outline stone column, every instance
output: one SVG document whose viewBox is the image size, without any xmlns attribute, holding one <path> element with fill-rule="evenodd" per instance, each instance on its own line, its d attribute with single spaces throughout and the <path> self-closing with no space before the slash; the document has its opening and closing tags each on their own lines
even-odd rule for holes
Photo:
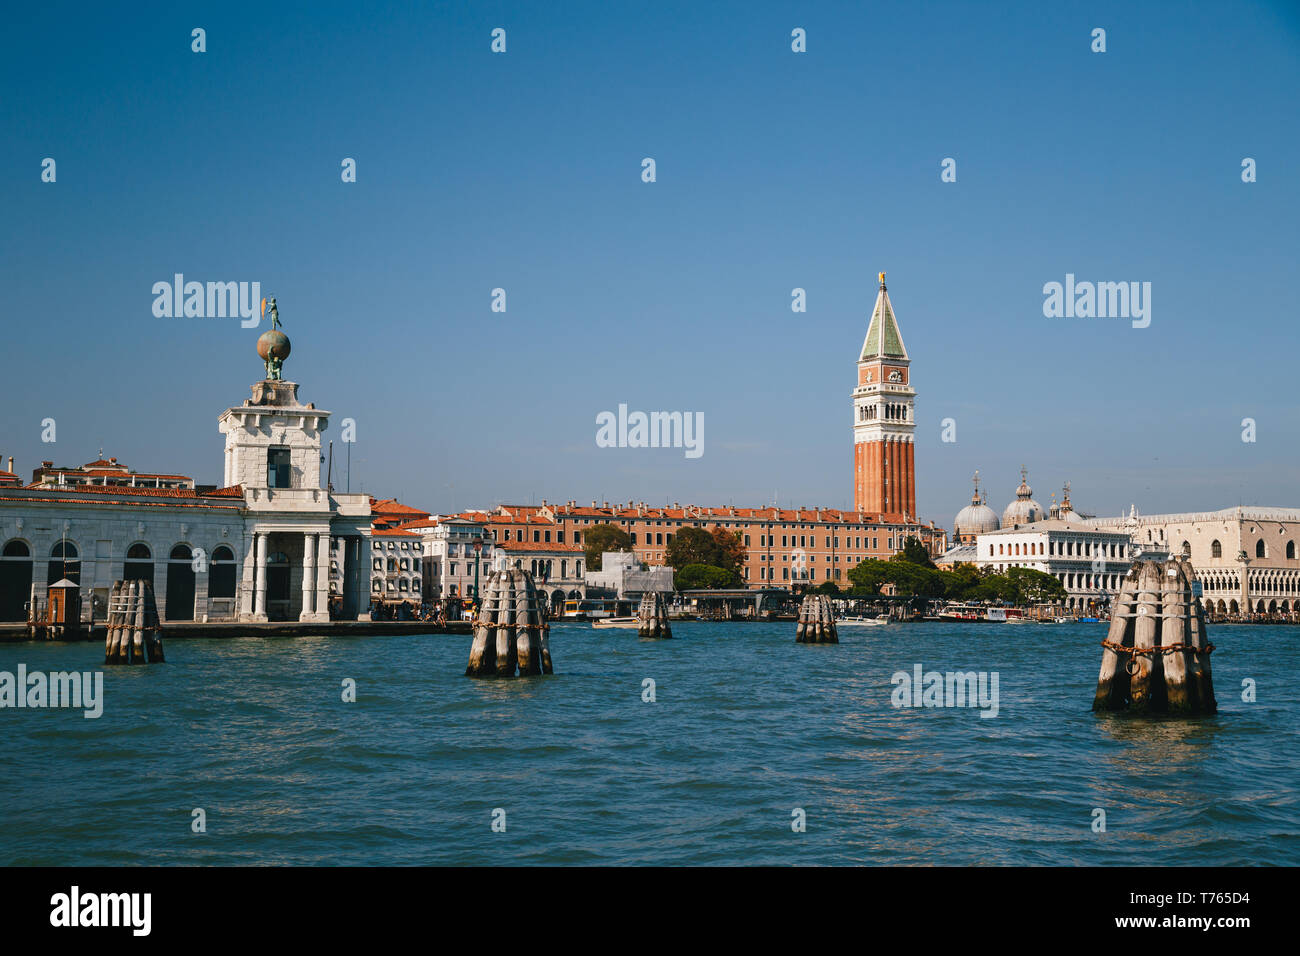
<svg viewBox="0 0 1300 956">
<path fill-rule="evenodd" d="M 1238 553 L 1237 560 L 1240 567 L 1240 613 L 1244 616 L 1251 613 L 1251 605 L 1249 581 L 1249 573 L 1250 559 L 1243 550 Z"/>
<path fill-rule="evenodd" d="M 301 589 L 302 603 L 299 620 L 304 621 L 314 620 L 315 603 L 314 599 L 315 585 L 316 534 L 304 534 L 302 572 L 302 585 Z"/>
<path fill-rule="evenodd" d="M 194 600 L 194 613 L 193 620 L 197 622 L 207 622 L 209 613 L 209 580 L 212 555 L 205 550 L 205 558 L 202 570 L 195 573 Z"/>
<path fill-rule="evenodd" d="M 372 617 L 367 609 L 369 605 L 371 580 L 370 566 L 372 559 L 367 536 L 361 535 L 355 538 L 355 542 L 357 558 L 354 565 L 355 569 L 354 590 L 356 605 L 356 619 L 360 621 L 369 621 Z"/>
<path fill-rule="evenodd" d="M 254 544 L 254 573 L 255 577 L 254 594 L 254 619 L 260 621 L 267 621 L 266 598 L 266 577 L 268 538 L 267 533 L 255 533 Z"/>
<path fill-rule="evenodd" d="M 318 620 L 329 621 L 329 581 L 330 571 L 329 566 L 331 535 L 327 532 L 317 535 L 317 560 L 315 590 L 315 609 Z"/>
</svg>

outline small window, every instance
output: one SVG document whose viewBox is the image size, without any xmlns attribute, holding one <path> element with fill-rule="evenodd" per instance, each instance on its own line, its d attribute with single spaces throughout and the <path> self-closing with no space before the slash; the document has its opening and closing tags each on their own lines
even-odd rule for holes
<svg viewBox="0 0 1300 956">
<path fill-rule="evenodd" d="M 290 452 L 288 448 L 282 447 L 273 447 L 268 449 L 267 458 L 267 484 L 269 488 L 291 488 L 291 475 Z"/>
</svg>

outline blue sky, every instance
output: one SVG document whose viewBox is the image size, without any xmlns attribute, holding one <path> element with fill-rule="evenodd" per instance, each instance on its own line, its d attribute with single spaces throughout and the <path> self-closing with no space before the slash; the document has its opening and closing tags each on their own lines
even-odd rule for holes
<svg viewBox="0 0 1300 956">
<path fill-rule="evenodd" d="M 25 474 L 42 458 L 79 464 L 103 449 L 135 467 L 222 480 L 217 415 L 262 375 L 252 330 L 229 318 L 155 318 L 151 286 L 180 272 L 195 280 L 255 280 L 276 297 L 294 351 L 285 368 L 306 401 L 358 422 L 351 486 L 439 511 L 548 499 L 848 506 L 852 491 L 851 389 L 880 269 L 885 269 L 918 389 L 917 492 L 921 516 L 949 527 L 978 467 L 999 510 L 1011 497 L 1023 462 L 1040 502 L 1069 478 L 1079 510 L 1210 510 L 1242 503 L 1300 506 L 1300 422 L 1295 371 L 1300 15 L 1293 3 L 1125 3 L 640 4 L 160 4 L 123 10 L 44 4 L 11 9 L 0 45 L 0 275 L 6 337 L 3 453 Z M 1042 286 L 1070 273 L 1082 280 L 1151 282 L 1152 321 L 1044 318 Z M 595 416 L 618 408 L 703 412 L 706 451 L 597 448 Z M 790 312 L 792 288 L 807 289 L 808 312 Z M 792 28 L 806 29 L 808 53 L 790 52 Z M 507 30 L 507 53 L 489 52 L 494 27 Z M 207 53 L 191 52 L 191 28 L 207 30 Z M 357 183 L 340 181 L 342 158 L 356 158 Z M 957 160 L 957 183 L 939 181 L 944 157 Z M 1241 182 L 1242 158 L 1257 160 L 1258 182 Z M 657 183 L 641 182 L 642 157 L 656 159 Z M 57 160 L 57 183 L 40 182 L 43 158 Z M 1090 52 L 1092 28 L 1106 29 L 1106 53 Z M 489 310 L 495 287 L 507 290 L 507 313 Z M 40 442 L 45 417 L 57 420 L 57 443 Z M 941 442 L 942 419 L 956 419 L 957 442 Z M 1241 442 L 1245 417 L 1256 419 L 1257 442 Z"/>
</svg>

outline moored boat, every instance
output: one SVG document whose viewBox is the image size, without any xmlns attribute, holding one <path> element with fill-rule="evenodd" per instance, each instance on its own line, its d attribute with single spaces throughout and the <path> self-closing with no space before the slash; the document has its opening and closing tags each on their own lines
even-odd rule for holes
<svg viewBox="0 0 1300 956">
<path fill-rule="evenodd" d="M 612 628 L 635 629 L 639 626 L 639 620 L 636 616 L 626 617 L 615 617 L 611 616 L 592 620 L 592 627 L 596 629 Z"/>
</svg>

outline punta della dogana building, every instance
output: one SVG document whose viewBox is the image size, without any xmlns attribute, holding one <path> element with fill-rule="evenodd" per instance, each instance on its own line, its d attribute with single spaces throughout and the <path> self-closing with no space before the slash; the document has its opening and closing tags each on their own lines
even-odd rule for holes
<svg viewBox="0 0 1300 956">
<path fill-rule="evenodd" d="M 151 582 L 163 621 L 328 621 L 332 602 L 336 618 L 367 618 L 370 586 L 370 498 L 365 494 L 335 494 L 322 477 L 322 439 L 331 414 L 299 399 L 298 384 L 283 379 L 282 366 L 290 347 L 272 303 L 272 327 L 257 340 L 267 377 L 252 386 L 251 397 L 219 414 L 218 427 L 225 440 L 222 488 L 203 490 L 188 482 L 130 482 L 113 471 L 99 483 L 78 471 L 76 482 L 49 480 L 50 471 L 26 487 L 17 482 L 0 483 L 0 621 L 24 621 L 28 601 L 44 599 L 47 586 L 66 577 L 80 587 L 83 618 L 102 620 L 113 581 L 140 578 Z"/>
</svg>

